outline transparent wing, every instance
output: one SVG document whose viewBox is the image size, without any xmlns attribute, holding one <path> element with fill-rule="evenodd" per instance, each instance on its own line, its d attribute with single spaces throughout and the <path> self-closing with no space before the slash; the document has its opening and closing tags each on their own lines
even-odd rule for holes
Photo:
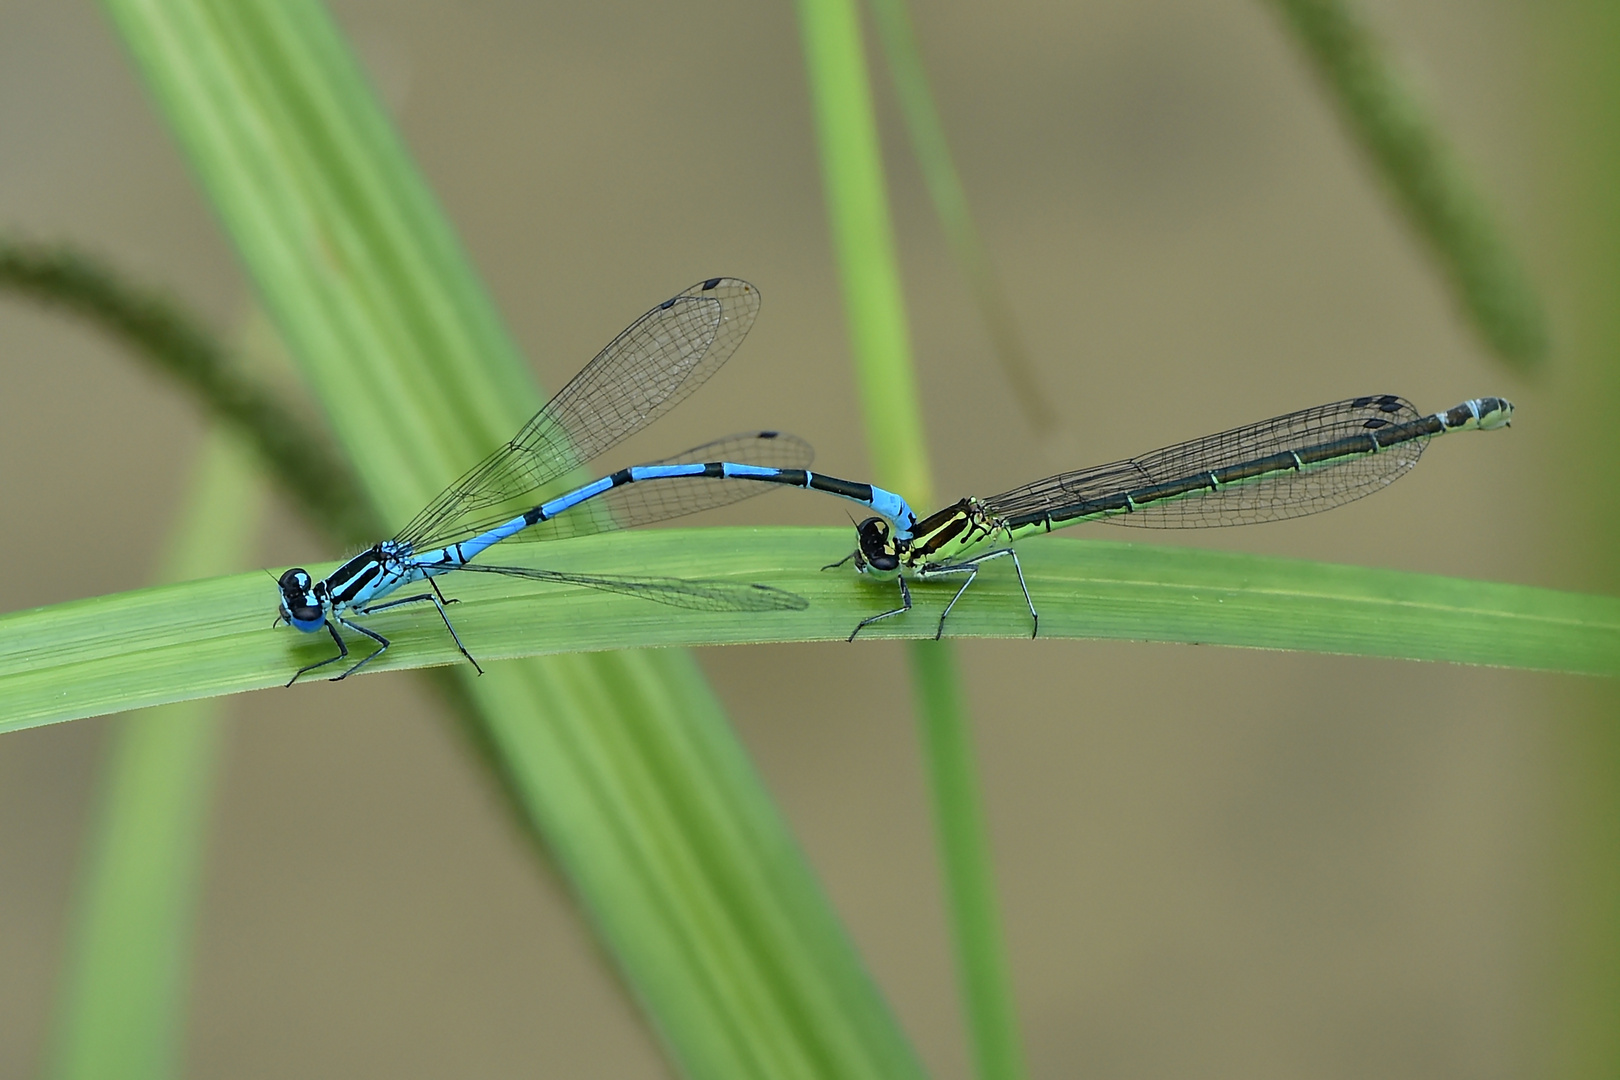
<svg viewBox="0 0 1620 1080">
<path fill-rule="evenodd" d="M 675 607 L 714 612 L 744 611 L 805 610 L 810 602 L 796 594 L 764 585 L 726 581 L 650 576 L 641 577 L 566 573 L 532 568 L 494 566 L 472 563 L 459 568 L 464 570 L 505 575 L 558 584 L 573 585 L 632 596 Z"/>
<path fill-rule="evenodd" d="M 653 523 L 729 504 L 773 490 L 773 485 L 754 481 L 699 477 L 648 480 L 621 486 L 517 533 L 508 542 L 564 539 Z M 806 469 L 814 459 L 813 447 L 797 437 L 781 432 L 752 432 L 719 439 L 650 465 L 724 461 L 786 469 Z"/>
<path fill-rule="evenodd" d="M 759 291 L 740 279 L 718 278 L 699 283 L 647 312 L 616 337 L 504 445 L 446 489 L 394 538 L 414 550 L 427 550 L 473 536 L 521 511 L 523 497 L 597 456 L 661 416 L 698 387 L 731 356 L 752 325 L 759 306 Z"/>
<path fill-rule="evenodd" d="M 1324 405 L 1167 447 L 1142 456 L 1050 477 L 981 501 L 995 516 L 1006 518 L 1064 510 L 1070 517 L 1090 503 L 1141 488 L 1170 483 L 1204 473 L 1256 461 L 1273 454 L 1305 450 L 1421 418 L 1411 403 L 1392 395 L 1356 398 Z M 1147 504 L 1131 513 L 1106 517 L 1110 524 L 1166 528 L 1229 526 L 1305 516 L 1353 501 L 1383 488 L 1413 468 L 1428 439 L 1415 437 L 1372 453 L 1350 456 L 1307 469 L 1280 472 L 1183 498 Z"/>
</svg>

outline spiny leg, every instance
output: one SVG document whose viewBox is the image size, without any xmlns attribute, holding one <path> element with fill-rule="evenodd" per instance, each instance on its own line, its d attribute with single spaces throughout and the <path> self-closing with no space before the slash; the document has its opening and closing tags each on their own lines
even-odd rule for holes
<svg viewBox="0 0 1620 1080">
<path fill-rule="evenodd" d="M 460 601 L 443 599 L 435 583 L 429 579 L 433 592 L 389 601 L 369 606 L 363 609 L 356 609 L 356 614 L 369 615 L 390 608 L 423 601 L 433 602 L 459 650 L 469 661 L 481 676 L 482 669 L 464 646 L 449 619 L 444 605 Z"/>
<path fill-rule="evenodd" d="M 434 600 L 433 594 L 420 594 L 412 596 L 396 599 L 360 608 L 351 608 L 356 614 L 367 616 L 388 609 L 413 603 Z"/>
<path fill-rule="evenodd" d="M 1016 574 L 1032 618 L 1032 641 L 1038 636 L 1039 615 L 1034 607 L 1015 550 L 1007 549 L 1012 559 Z"/>
<path fill-rule="evenodd" d="M 846 640 L 852 643 L 858 633 L 867 626 L 883 619 L 908 612 L 912 606 L 912 600 L 906 579 L 902 576 L 897 578 L 903 602 L 901 607 L 876 615 L 868 617 L 860 621 Z"/>
<path fill-rule="evenodd" d="M 966 579 L 941 614 L 935 640 L 942 637 L 945 621 L 959 599 L 976 578 L 980 566 L 987 561 L 1006 556 L 1011 556 L 1017 569 L 1020 583 L 1023 587 L 1023 577 L 1013 548 L 1003 548 L 954 564 L 926 567 L 924 573 L 930 578 L 953 574 L 967 574 Z M 1024 593 L 1032 615 L 1037 618 L 1026 587 Z"/>
<path fill-rule="evenodd" d="M 435 604 L 447 628 L 461 653 L 472 664 L 479 675 L 483 675 L 483 669 L 471 655 L 460 640 L 458 634 L 448 618 L 445 605 L 452 603 L 461 602 L 456 599 L 445 599 L 434 578 L 430 577 L 427 580 L 435 595 Z"/>
<path fill-rule="evenodd" d="M 338 655 L 300 668 L 285 686 L 290 687 L 304 674 L 308 672 L 342 660 L 348 657 L 349 650 L 329 618 L 324 624 L 330 633 L 340 651 Z"/>
<path fill-rule="evenodd" d="M 340 681 L 353 674 L 387 650 L 390 644 L 389 640 L 378 633 L 364 626 L 351 621 L 341 616 L 336 617 L 345 626 L 370 638 L 379 643 L 379 648 L 340 675 L 329 681 Z"/>
<path fill-rule="evenodd" d="M 853 558 L 858 553 L 852 550 L 848 555 L 833 563 L 825 565 L 820 569 L 823 571 L 834 569 L 842 566 Z"/>
<path fill-rule="evenodd" d="M 976 563 L 966 569 L 966 578 L 941 613 L 936 630 L 935 640 L 941 640 L 945 623 L 948 616 L 961 596 L 976 578 L 978 570 Z"/>
</svg>

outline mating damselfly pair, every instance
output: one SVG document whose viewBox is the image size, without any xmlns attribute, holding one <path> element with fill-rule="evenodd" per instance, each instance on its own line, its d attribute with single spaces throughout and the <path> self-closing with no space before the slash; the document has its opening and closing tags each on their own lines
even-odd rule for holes
<svg viewBox="0 0 1620 1080">
<path fill-rule="evenodd" d="M 1359 397 L 1277 417 L 1105 465 L 1056 475 L 989 498 L 968 498 L 921 519 L 901 497 L 882 488 L 811 472 L 811 446 L 785 432 L 759 431 L 719 439 L 663 461 L 627 468 L 539 504 L 523 507 L 524 498 L 598 456 L 655 421 L 709 378 L 734 352 L 758 315 L 759 291 L 740 279 L 716 278 L 699 283 L 647 312 L 618 335 L 503 446 L 443 491 L 393 539 L 379 542 L 319 581 L 301 567 L 280 575 L 279 619 L 309 634 L 327 629 L 339 653 L 299 668 L 290 681 L 350 656 L 339 625 L 371 639 L 378 647 L 334 678 L 352 675 L 389 648 L 389 639 L 354 619 L 413 603 L 432 603 L 462 654 L 479 668 L 452 625 L 436 577 L 452 571 L 493 573 L 609 591 L 702 611 L 803 610 L 804 598 L 763 584 L 610 574 L 577 574 L 472 561 L 502 541 L 553 540 L 657 522 L 735 502 L 776 484 L 822 491 L 859 503 L 875 513 L 858 524 L 856 549 L 832 567 L 851 561 L 861 575 L 898 582 L 901 605 L 859 621 L 848 640 L 873 622 L 903 614 L 913 606 L 908 580 L 961 580 L 938 620 L 935 637 L 984 562 L 1010 558 L 1037 633 L 1039 618 L 1012 545 L 1018 538 L 1092 520 L 1155 527 L 1200 527 L 1255 523 L 1316 513 L 1371 494 L 1411 469 L 1429 439 L 1447 432 L 1508 426 L 1513 406 L 1503 398 L 1479 398 L 1427 417 L 1393 395 Z M 399 588 L 425 581 L 426 592 L 389 599 Z"/>
</svg>

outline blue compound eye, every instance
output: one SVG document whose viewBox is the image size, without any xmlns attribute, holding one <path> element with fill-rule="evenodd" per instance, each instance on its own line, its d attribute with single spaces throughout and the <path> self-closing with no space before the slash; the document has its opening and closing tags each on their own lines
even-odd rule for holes
<svg viewBox="0 0 1620 1080">
<path fill-rule="evenodd" d="M 324 623 L 324 614 L 321 608 L 304 606 L 300 605 L 287 608 L 286 615 L 288 622 L 296 628 L 304 632 L 313 632 L 321 628 Z"/>
</svg>

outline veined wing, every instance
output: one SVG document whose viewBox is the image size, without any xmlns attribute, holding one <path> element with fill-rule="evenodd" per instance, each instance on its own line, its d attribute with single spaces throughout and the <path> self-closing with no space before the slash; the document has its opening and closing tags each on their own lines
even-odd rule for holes
<svg viewBox="0 0 1620 1080">
<path fill-rule="evenodd" d="M 1096 513 L 1111 524 L 1167 528 L 1229 526 L 1305 516 L 1350 502 L 1384 488 L 1414 466 L 1428 439 L 1411 438 L 1371 452 L 1370 432 L 1419 420 L 1420 414 L 1410 403 L 1391 394 L 1351 399 L 1311 408 L 1167 447 L 1141 456 L 1047 478 L 981 501 L 1000 518 L 1027 518 L 1048 512 L 1065 521 Z M 1337 445 L 1348 452 L 1299 469 L 1293 460 L 1279 458 L 1275 469 L 1176 498 L 1143 501 L 1132 512 L 1108 512 L 1107 506 L 1121 506 L 1121 495 L 1190 480 L 1283 455 L 1297 454 L 1309 463 L 1311 450 Z"/>
<path fill-rule="evenodd" d="M 805 610 L 810 602 L 797 594 L 763 585 L 743 582 L 651 576 L 596 575 L 560 572 L 534 568 L 494 566 L 470 562 L 459 569 L 589 588 L 632 596 L 676 607 L 713 612 L 744 611 Z"/>
<path fill-rule="evenodd" d="M 759 293 L 751 284 L 731 277 L 705 280 L 650 310 L 620 333 L 503 446 L 439 494 L 394 540 L 423 551 L 473 536 L 523 510 L 522 498 L 586 462 L 653 422 L 702 384 L 731 356 L 753 323 L 759 307 Z"/>
</svg>

